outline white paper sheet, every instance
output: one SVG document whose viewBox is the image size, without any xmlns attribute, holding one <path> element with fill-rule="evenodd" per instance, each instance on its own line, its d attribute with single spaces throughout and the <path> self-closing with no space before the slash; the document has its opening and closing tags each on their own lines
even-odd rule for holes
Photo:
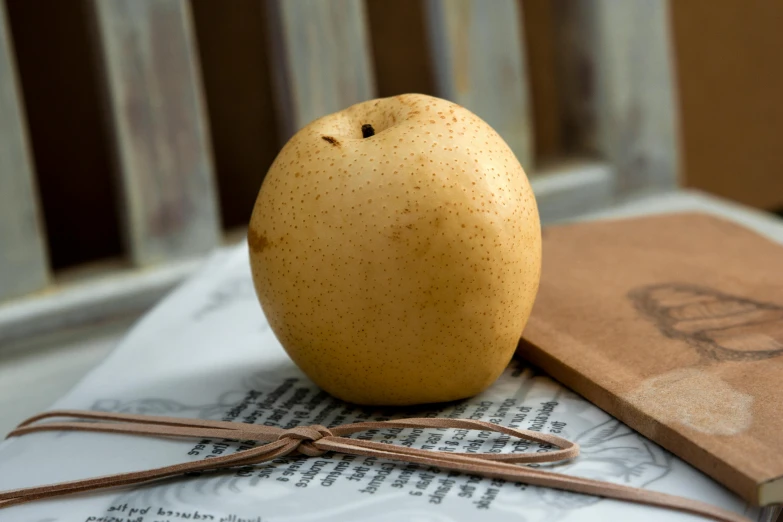
<svg viewBox="0 0 783 522">
<path fill-rule="evenodd" d="M 450 416 L 481 419 L 522 428 L 553 432 L 581 443 L 582 455 L 572 463 L 550 466 L 553 470 L 681 495 L 712 503 L 762 521 L 763 512 L 752 508 L 718 484 L 557 383 L 515 361 L 496 384 L 480 396 L 441 408 L 363 409 L 337 401 L 317 389 L 290 361 L 265 321 L 253 289 L 245 247 L 215 255 L 204 269 L 146 316 L 103 363 L 52 407 L 232 420 L 286 426 L 317 423 L 332 425 L 357 420 L 412 416 Z M 1 522 L 87 521 L 102 522 L 170 522 L 196 520 L 232 522 L 391 521 L 514 521 L 699 520 L 692 516 L 654 508 L 380 460 L 329 454 L 319 458 L 291 457 L 270 464 L 167 480 L 149 485 L 38 502 L 0 510 Z M 239 445 L 219 440 L 181 441 L 92 433 L 40 433 L 7 440 L 0 445 L 0 490 L 149 468 L 236 451 Z M 430 446 L 466 451 L 538 451 L 539 446 L 516 443 L 484 433 L 455 430 L 389 430 L 373 435 L 373 440 L 387 440 L 415 447 Z"/>
</svg>

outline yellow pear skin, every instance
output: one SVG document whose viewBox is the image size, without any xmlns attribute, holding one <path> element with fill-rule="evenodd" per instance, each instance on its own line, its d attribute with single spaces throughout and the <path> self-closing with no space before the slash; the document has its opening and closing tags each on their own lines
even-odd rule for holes
<svg viewBox="0 0 783 522">
<path fill-rule="evenodd" d="M 473 396 L 492 384 L 510 361 L 532 308 L 539 283 L 541 262 L 541 233 L 536 201 L 523 168 L 502 138 L 484 121 L 458 104 L 429 96 L 410 94 L 364 102 L 314 121 L 294 135 L 280 152 L 265 177 L 247 230 L 251 267 L 257 295 L 271 328 L 291 358 L 315 383 L 337 398 L 364 405 L 406 405 L 447 401 Z"/>
</svg>

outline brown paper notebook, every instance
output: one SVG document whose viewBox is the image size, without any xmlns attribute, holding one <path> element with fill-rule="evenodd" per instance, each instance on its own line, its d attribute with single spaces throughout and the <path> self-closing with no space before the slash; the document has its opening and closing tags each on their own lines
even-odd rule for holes
<svg viewBox="0 0 783 522">
<path fill-rule="evenodd" d="M 752 502 L 763 505 L 783 502 L 783 247 L 733 223 L 700 214 L 681 214 L 550 227 L 544 230 L 542 282 L 535 306 L 519 347 L 521 355 L 602 408 Z"/>
</svg>

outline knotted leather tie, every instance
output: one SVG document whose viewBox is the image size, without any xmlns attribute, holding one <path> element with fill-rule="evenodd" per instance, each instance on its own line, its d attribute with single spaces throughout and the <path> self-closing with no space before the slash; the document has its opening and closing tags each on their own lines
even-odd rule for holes
<svg viewBox="0 0 783 522">
<path fill-rule="evenodd" d="M 328 428 L 318 425 L 296 427 L 291 429 L 223 421 L 71 410 L 49 411 L 27 419 L 7 436 L 12 437 L 42 431 L 85 431 L 179 438 L 216 438 L 240 441 L 256 441 L 264 444 L 227 455 L 146 470 L 0 492 L 0 509 L 17 504 L 76 493 L 136 484 L 181 474 L 260 464 L 295 452 L 312 457 L 332 452 L 407 462 L 516 482 L 667 508 L 699 515 L 726 522 L 750 522 L 738 514 L 704 503 L 673 495 L 516 465 L 521 464 L 560 461 L 575 458 L 579 452 L 578 445 L 558 436 L 506 427 L 482 421 L 445 418 L 413 418 L 376 422 L 361 422 Z M 389 428 L 450 428 L 470 430 L 491 431 L 560 448 L 546 453 L 507 453 L 473 454 L 419 449 L 346 437 L 354 433 Z M 86 420 L 90 422 L 38 422 L 54 416 Z"/>
</svg>

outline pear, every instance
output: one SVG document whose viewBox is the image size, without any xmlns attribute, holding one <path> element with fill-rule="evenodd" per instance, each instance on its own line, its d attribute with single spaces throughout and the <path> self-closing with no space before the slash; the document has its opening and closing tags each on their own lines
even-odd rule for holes
<svg viewBox="0 0 783 522">
<path fill-rule="evenodd" d="M 409 94 L 363 102 L 316 120 L 297 132 L 285 145 L 269 169 L 258 196 L 248 230 L 250 263 L 257 295 L 272 330 L 294 362 L 321 388 L 344 401 L 369 405 L 405 405 L 456 400 L 475 395 L 493 383 L 509 363 L 531 311 L 539 284 L 541 261 L 541 232 L 536 202 L 524 170 L 506 143 L 488 124 L 460 105 L 425 95 Z"/>
</svg>

